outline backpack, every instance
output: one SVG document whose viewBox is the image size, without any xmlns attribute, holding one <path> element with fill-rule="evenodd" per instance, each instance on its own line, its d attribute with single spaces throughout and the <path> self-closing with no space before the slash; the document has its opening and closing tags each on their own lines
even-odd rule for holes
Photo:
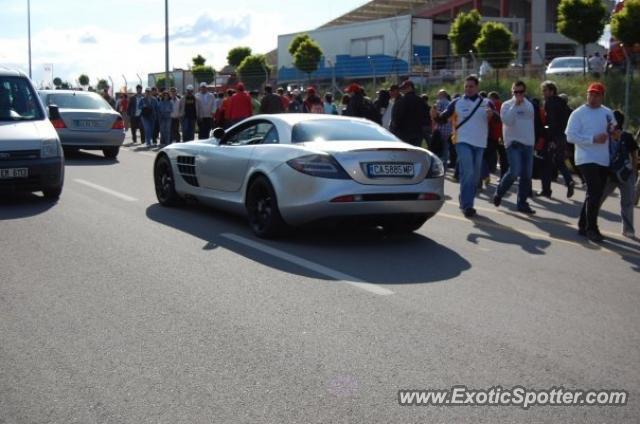
<svg viewBox="0 0 640 424">
<path fill-rule="evenodd" d="M 632 174 L 633 168 L 630 160 L 630 156 L 624 140 L 621 139 L 616 142 L 609 140 L 610 159 L 610 165 L 609 170 L 615 181 L 621 184 L 627 181 Z"/>
</svg>

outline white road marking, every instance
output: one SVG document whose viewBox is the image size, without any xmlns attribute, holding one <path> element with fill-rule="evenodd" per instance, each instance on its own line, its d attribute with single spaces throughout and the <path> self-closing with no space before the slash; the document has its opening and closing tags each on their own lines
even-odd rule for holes
<svg viewBox="0 0 640 424">
<path fill-rule="evenodd" d="M 119 192 L 115 191 L 103 186 L 81 179 L 75 179 L 74 181 L 76 182 L 92 188 L 99 191 L 106 193 L 125 201 L 134 202 L 139 200 L 135 198 Z"/>
<path fill-rule="evenodd" d="M 339 283 L 345 283 L 366 291 L 379 295 L 392 295 L 394 292 L 378 285 L 364 282 L 357 278 L 340 272 L 297 256 L 287 253 L 235 234 L 229 233 L 223 233 L 221 236 L 236 242 L 278 258 L 334 279 Z"/>
</svg>

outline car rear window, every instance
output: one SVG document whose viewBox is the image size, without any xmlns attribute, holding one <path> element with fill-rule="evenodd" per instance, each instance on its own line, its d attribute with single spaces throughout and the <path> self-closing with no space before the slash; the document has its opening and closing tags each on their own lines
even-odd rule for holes
<svg viewBox="0 0 640 424">
<path fill-rule="evenodd" d="M 376 141 L 399 141 L 395 136 L 382 127 L 376 124 L 363 121 L 351 121 L 335 119 L 321 119 L 300 122 L 294 125 L 292 129 L 292 143 L 297 143 L 313 141 L 357 141 L 361 140 Z"/>
<path fill-rule="evenodd" d="M 94 93 L 80 93 L 55 93 L 47 95 L 46 104 L 49 105 L 56 105 L 62 109 L 69 109 L 108 110 L 113 108 L 101 97 Z"/>
<path fill-rule="evenodd" d="M 0 121 L 31 121 L 44 119 L 44 114 L 38 98 L 29 81 L 24 77 L 4 76 L 0 76 Z"/>
</svg>

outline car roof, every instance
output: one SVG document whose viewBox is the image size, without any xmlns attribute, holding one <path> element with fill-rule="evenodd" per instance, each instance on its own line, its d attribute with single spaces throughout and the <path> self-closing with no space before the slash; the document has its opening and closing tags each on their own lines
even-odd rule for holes
<svg viewBox="0 0 640 424">
<path fill-rule="evenodd" d="M 8 68 L 4 66 L 0 65 L 0 76 L 5 76 L 22 77 L 26 77 L 28 76 L 21 71 Z"/>
<path fill-rule="evenodd" d="M 329 120 L 356 121 L 372 122 L 362 118 L 354 117 L 348 116 L 348 117 L 336 115 L 324 114 L 300 113 L 282 113 L 280 114 L 273 114 L 257 115 L 250 117 L 253 119 L 258 119 L 262 118 L 287 124 L 292 126 L 300 122 L 306 121 Z"/>
<path fill-rule="evenodd" d="M 46 89 L 42 90 L 38 90 L 39 93 L 46 94 L 96 94 L 100 95 L 97 93 L 88 91 L 72 90 L 59 90 Z"/>
<path fill-rule="evenodd" d="M 572 59 L 578 59 L 576 60 L 585 59 L 581 56 L 564 56 L 560 57 L 557 57 L 552 60 L 553 61 L 557 60 Z"/>
</svg>

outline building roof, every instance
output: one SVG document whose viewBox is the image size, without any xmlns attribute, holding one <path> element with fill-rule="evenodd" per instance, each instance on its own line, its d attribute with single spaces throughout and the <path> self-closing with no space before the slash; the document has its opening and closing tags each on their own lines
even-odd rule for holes
<svg viewBox="0 0 640 424">
<path fill-rule="evenodd" d="M 427 7 L 433 7 L 447 2 L 447 0 L 373 0 L 321 26 L 320 28 L 342 25 L 351 23 L 367 21 L 392 17 L 397 16 L 412 14 Z"/>
</svg>

